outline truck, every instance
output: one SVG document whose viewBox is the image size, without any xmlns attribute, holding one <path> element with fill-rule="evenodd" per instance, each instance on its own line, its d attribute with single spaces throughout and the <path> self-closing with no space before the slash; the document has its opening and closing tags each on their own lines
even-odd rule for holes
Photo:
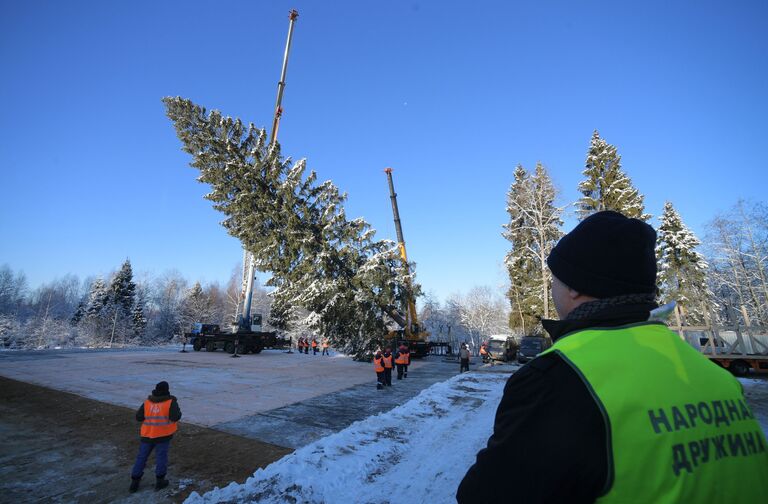
<svg viewBox="0 0 768 504">
<path fill-rule="evenodd" d="M 389 332 L 388 336 L 390 345 L 395 349 L 402 344 L 407 344 L 413 357 L 422 358 L 434 351 L 439 347 L 445 347 L 450 354 L 450 348 L 446 342 L 431 342 L 429 338 L 430 334 L 419 321 L 410 280 L 406 279 L 406 299 L 402 311 L 393 306 L 386 307 L 385 311 L 401 328 Z M 410 270 L 401 223 L 397 201 L 397 195 L 394 188 L 392 168 L 387 167 L 384 171 L 387 176 L 394 221 L 398 242 L 400 257 L 406 270 L 410 275 Z"/>
<path fill-rule="evenodd" d="M 517 356 L 518 363 L 523 364 L 532 360 L 541 353 L 552 346 L 551 338 L 540 336 L 525 336 L 521 338 Z"/>
<path fill-rule="evenodd" d="M 218 324 L 195 323 L 191 332 L 184 334 L 186 342 L 191 343 L 195 351 L 199 351 L 204 348 L 208 351 L 223 349 L 234 356 L 251 352 L 259 353 L 265 348 L 270 348 L 290 346 L 290 340 L 278 337 L 275 332 L 262 332 L 262 314 L 251 314 L 252 302 L 256 271 L 254 257 L 249 251 L 244 250 L 243 267 L 243 284 L 241 294 L 243 301 L 243 312 L 235 314 L 235 321 L 231 331 L 223 331 Z M 298 12 L 294 9 L 289 12 L 289 22 L 288 33 L 274 111 L 274 115 L 270 137 L 270 146 L 274 147 L 277 141 L 280 122 L 283 113 L 282 100 L 286 83 L 287 66 L 295 23 L 298 17 Z"/>
<path fill-rule="evenodd" d="M 664 312 L 674 312 L 674 323 L 668 324 L 669 328 L 677 333 L 685 341 L 712 361 L 737 376 L 745 376 L 751 373 L 768 374 L 768 327 L 763 327 L 752 324 L 746 308 L 742 306 L 739 313 L 731 307 L 727 308 L 729 322 L 725 324 L 713 324 L 714 315 L 707 313 L 705 325 L 700 326 L 686 325 L 682 323 L 683 318 L 679 306 L 670 303 L 654 311 L 663 314 L 657 318 L 665 318 Z"/>
<path fill-rule="evenodd" d="M 489 336 L 487 348 L 490 359 L 497 361 L 510 362 L 516 358 L 519 346 L 518 340 L 513 336 L 505 334 L 498 334 Z"/>
<path fill-rule="evenodd" d="M 185 342 L 191 344 L 194 351 L 204 350 L 211 352 L 218 350 L 223 350 L 230 354 L 238 355 L 250 353 L 259 353 L 265 348 L 280 348 L 290 343 L 282 338 L 278 337 L 276 333 L 271 331 L 267 332 L 261 331 L 261 314 L 255 314 L 252 319 L 258 324 L 246 330 L 234 326 L 232 331 L 225 331 L 217 324 L 195 323 L 190 332 L 184 334 Z"/>
</svg>

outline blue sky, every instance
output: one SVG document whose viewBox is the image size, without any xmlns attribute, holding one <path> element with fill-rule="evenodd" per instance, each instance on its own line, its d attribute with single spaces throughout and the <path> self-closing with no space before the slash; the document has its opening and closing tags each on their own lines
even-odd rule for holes
<svg viewBox="0 0 768 504">
<path fill-rule="evenodd" d="M 66 274 L 107 275 L 128 256 L 136 271 L 157 275 L 174 268 L 191 280 L 226 282 L 241 256 L 240 245 L 219 226 L 220 217 L 202 197 L 208 189 L 197 182 L 160 102 L 164 95 L 179 95 L 266 128 L 270 123 L 291 7 L 300 10 L 289 67 L 280 139 L 285 155 L 308 158 L 308 166 L 349 193 L 348 216 L 364 216 L 385 237 L 395 239 L 384 168 L 393 166 L 407 246 L 424 289 L 441 297 L 479 285 L 499 286 L 505 279 L 501 264 L 508 247 L 500 232 L 506 219 L 505 198 L 516 163 L 532 168 L 538 160 L 547 166 L 566 204 L 575 200 L 588 144 L 593 129 L 619 148 L 625 170 L 646 198 L 647 210 L 658 217 L 667 198 L 701 237 L 707 221 L 740 198 L 765 200 L 768 141 L 768 2 L 634 2 L 556 1 L 520 2 L 228 1 L 98 2 L 25 1 L 0 3 L 0 100 L 0 161 L 3 195 L 0 199 L 0 263 L 25 272 L 32 286 Z"/>
</svg>

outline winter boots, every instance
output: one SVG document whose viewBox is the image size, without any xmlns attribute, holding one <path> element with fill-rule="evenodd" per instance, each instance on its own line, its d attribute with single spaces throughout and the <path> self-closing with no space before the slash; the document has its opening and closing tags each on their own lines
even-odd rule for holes
<svg viewBox="0 0 768 504">
<path fill-rule="evenodd" d="M 140 479 L 132 478 L 131 484 L 129 488 L 129 493 L 134 493 L 138 490 L 140 482 Z"/>
<path fill-rule="evenodd" d="M 163 476 L 164 477 L 157 477 L 156 481 L 155 490 L 157 491 L 161 490 L 165 488 L 169 485 L 169 481 Z"/>
</svg>

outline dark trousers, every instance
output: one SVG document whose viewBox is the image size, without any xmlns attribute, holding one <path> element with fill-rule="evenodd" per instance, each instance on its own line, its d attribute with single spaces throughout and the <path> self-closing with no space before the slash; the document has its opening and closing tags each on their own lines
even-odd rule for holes
<svg viewBox="0 0 768 504">
<path fill-rule="evenodd" d="M 318 347 L 313 347 L 313 355 L 316 355 L 318 351 L 317 348 Z"/>
<path fill-rule="evenodd" d="M 329 355 L 329 351 L 327 347 L 324 347 L 322 351 L 322 355 Z"/>
<path fill-rule="evenodd" d="M 392 385 L 392 368 L 385 368 L 384 374 L 385 376 L 385 383 L 388 387 Z"/>
<path fill-rule="evenodd" d="M 304 353 L 307 354 L 308 354 L 309 348 L 310 347 L 306 346 L 304 348 Z"/>
<path fill-rule="evenodd" d="M 384 387 L 386 383 L 385 382 L 385 372 L 381 371 L 383 372 L 377 372 L 377 388 L 380 389 Z"/>
<path fill-rule="evenodd" d="M 154 448 L 156 451 L 156 462 L 155 471 L 156 477 L 161 478 L 167 474 L 168 456 L 170 440 L 159 443 L 153 443 L 142 441 L 139 450 L 131 475 L 132 479 L 140 479 L 143 475 L 144 470 L 148 459 Z"/>
<path fill-rule="evenodd" d="M 403 378 L 403 377 L 407 377 L 407 365 L 405 364 L 397 364 L 397 379 L 399 380 Z"/>
<path fill-rule="evenodd" d="M 469 371 L 469 359 L 461 359 L 460 366 L 460 372 Z"/>
</svg>

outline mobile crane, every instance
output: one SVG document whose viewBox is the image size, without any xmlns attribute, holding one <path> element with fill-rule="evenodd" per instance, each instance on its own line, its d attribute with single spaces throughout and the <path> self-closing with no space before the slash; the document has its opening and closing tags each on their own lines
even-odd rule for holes
<svg viewBox="0 0 768 504">
<path fill-rule="evenodd" d="M 231 332 L 223 332 L 218 325 L 196 323 L 190 333 L 185 333 L 186 340 L 192 344 L 195 352 L 204 348 L 208 351 L 214 351 L 218 348 L 222 348 L 236 357 L 241 353 L 253 352 L 258 354 L 264 348 L 285 346 L 286 341 L 277 337 L 275 332 L 261 332 L 262 314 L 251 315 L 251 308 L 253 295 L 255 275 L 255 262 L 251 253 L 245 250 L 243 260 L 244 279 L 241 294 L 243 301 L 243 309 L 241 313 L 235 315 L 236 320 Z M 274 113 L 270 142 L 270 149 L 276 145 L 280 121 L 282 114 L 282 100 L 286 82 L 287 67 L 295 22 L 298 17 L 298 12 L 294 9 L 289 12 L 289 27 Z"/>
<path fill-rule="evenodd" d="M 444 346 L 444 343 L 433 343 L 429 341 L 429 334 L 419 321 L 414 297 L 412 291 L 412 284 L 410 280 L 410 269 L 402 229 L 397 200 L 397 195 L 394 188 L 392 173 L 392 168 L 385 168 L 385 172 L 387 176 L 400 257 L 408 275 L 405 281 L 406 299 L 404 303 L 405 307 L 403 316 L 395 309 L 391 309 L 386 312 L 400 325 L 401 329 L 390 332 L 389 336 L 394 340 L 393 344 L 406 343 L 414 357 L 425 357 L 434 346 Z"/>
</svg>

